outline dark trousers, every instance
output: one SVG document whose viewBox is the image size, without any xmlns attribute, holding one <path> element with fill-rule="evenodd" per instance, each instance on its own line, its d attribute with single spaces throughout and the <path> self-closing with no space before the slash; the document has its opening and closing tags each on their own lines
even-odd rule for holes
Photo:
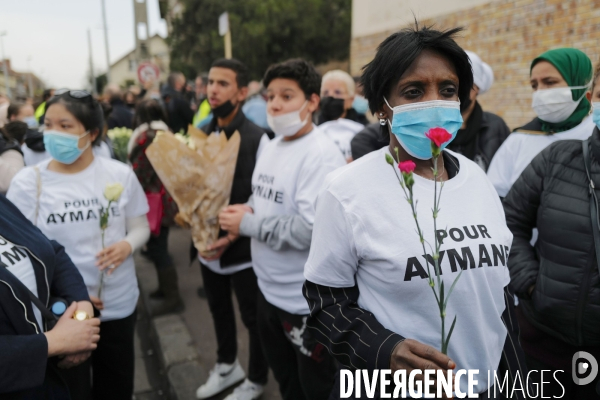
<svg viewBox="0 0 600 400">
<path fill-rule="evenodd" d="M 157 270 L 164 269 L 171 267 L 173 263 L 168 251 L 168 246 L 169 226 L 161 226 L 160 234 L 157 236 L 152 235 L 147 243 L 147 255 L 153 262 Z"/>
<path fill-rule="evenodd" d="M 327 400 L 332 391 L 337 370 L 336 363 L 325 348 L 313 338 L 306 326 L 307 315 L 299 315 L 291 314 L 267 302 L 259 289 L 258 302 L 258 325 L 261 342 L 269 364 L 279 385 L 281 394 L 284 400 Z"/>
<path fill-rule="evenodd" d="M 76 367 L 63 371 L 63 377 L 67 383 L 73 400 L 131 400 L 134 389 L 134 338 L 136 318 L 137 313 L 135 311 L 132 315 L 123 319 L 100 323 L 100 340 L 96 349 L 88 361 Z"/>
<path fill-rule="evenodd" d="M 252 268 L 248 268 L 230 275 L 217 274 L 201 264 L 201 271 L 209 307 L 212 315 L 216 334 L 218 363 L 232 364 L 237 359 L 237 334 L 232 295 L 232 285 L 237 299 L 241 318 L 249 333 L 249 354 L 248 379 L 254 383 L 266 384 L 268 377 L 268 365 L 260 344 L 257 327 L 257 297 L 258 289 L 256 277 Z"/>
<path fill-rule="evenodd" d="M 535 388 L 537 387 L 531 395 L 535 397 L 535 390 L 538 391 L 537 398 L 542 398 L 541 388 L 542 376 L 540 370 L 550 370 L 553 372 L 545 372 L 543 378 L 544 383 L 543 388 L 543 396 L 546 398 L 559 398 L 563 400 L 578 400 L 583 399 L 587 400 L 600 399 L 600 392 L 596 391 L 600 388 L 600 373 L 592 383 L 580 386 L 575 384 L 572 378 L 572 371 L 570 367 L 562 372 L 553 373 L 558 369 L 528 355 L 526 355 L 526 360 L 529 371 L 535 370 L 538 372 L 531 372 L 529 376 L 529 382 Z"/>
</svg>

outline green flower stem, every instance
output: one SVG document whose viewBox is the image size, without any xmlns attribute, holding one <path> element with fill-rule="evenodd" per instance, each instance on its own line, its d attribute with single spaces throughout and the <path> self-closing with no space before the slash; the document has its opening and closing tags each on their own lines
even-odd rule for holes
<svg viewBox="0 0 600 400">
<path fill-rule="evenodd" d="M 443 351 L 445 340 L 445 311 L 443 306 L 444 304 L 444 295 L 440 276 L 439 257 L 439 250 L 441 246 L 438 239 L 437 232 L 438 199 L 437 188 L 438 162 L 439 155 L 433 158 L 434 164 L 433 172 L 434 176 L 434 207 L 433 212 L 434 234 L 434 257 L 433 255 L 434 266 L 436 274 L 438 287 L 440 288 L 440 297 L 438 302 L 438 306 L 440 311 L 441 323 L 442 327 L 441 334 L 441 348 Z"/>
<path fill-rule="evenodd" d="M 454 280 L 448 292 L 445 292 L 444 283 L 441 277 L 441 270 L 439 257 L 441 245 L 437 235 L 437 220 L 440 210 L 440 203 L 444 182 L 440 182 L 440 188 L 438 194 L 438 161 L 440 153 L 438 148 L 438 152 L 434 152 L 433 162 L 434 184 L 434 205 L 432 210 L 434 227 L 434 244 L 433 248 L 427 243 L 431 249 L 434 269 L 436 276 L 435 280 L 432 278 L 426 251 L 424 235 L 419 223 L 417 216 L 416 203 L 411 185 L 402 179 L 410 176 L 405 174 L 401 177 L 390 159 L 385 159 L 392 167 L 405 196 L 406 201 L 410 204 L 425 258 L 428 276 L 428 282 L 434 294 L 437 303 L 441 321 L 441 353 L 447 354 L 450 338 L 454 329 L 457 317 L 455 316 L 447 336 L 445 329 L 446 308 L 450 295 L 462 273 L 462 269 Z M 396 157 L 398 161 L 398 149 L 395 147 Z"/>
<path fill-rule="evenodd" d="M 100 221 L 102 249 L 105 250 L 105 233 L 108 226 L 108 223 L 110 208 L 112 201 L 109 201 L 107 208 L 102 210 Z M 97 297 L 101 299 L 104 283 L 105 272 L 101 270 L 100 275 L 100 282 Z"/>
<path fill-rule="evenodd" d="M 410 204 L 417 229 L 418 234 L 425 258 L 428 275 L 428 282 L 430 286 L 439 305 L 440 303 L 435 287 L 431 274 L 428 261 L 426 256 L 427 254 L 423 232 L 421 229 L 417 216 L 416 205 L 414 200 L 412 187 L 408 188 L 408 194 L 404 184 L 395 167 L 392 164 L 392 168 L 404 192 L 406 200 Z M 396 148 L 396 153 L 398 158 L 398 149 Z"/>
</svg>

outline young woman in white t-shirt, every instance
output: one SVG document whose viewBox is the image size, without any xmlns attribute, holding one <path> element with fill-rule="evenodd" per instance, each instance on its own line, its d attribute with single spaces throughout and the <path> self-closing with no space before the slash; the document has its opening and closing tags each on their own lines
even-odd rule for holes
<svg viewBox="0 0 600 400">
<path fill-rule="evenodd" d="M 399 162 L 411 160 L 416 164 L 413 189 L 421 228 L 427 241 L 434 244 L 433 206 L 434 190 L 431 143 L 424 135 L 430 128 L 442 127 L 455 136 L 462 123 L 459 102 L 466 103 L 474 82 L 468 56 L 452 38 L 460 29 L 442 32 L 427 28 L 396 32 L 382 42 L 373 61 L 365 67 L 361 80 L 372 112 L 380 119 L 382 133 L 390 136 L 390 146 L 371 153 L 330 174 L 318 198 L 309 258 L 306 264 L 304 293 L 311 312 L 307 324 L 309 329 L 346 368 L 355 369 L 405 371 L 408 377 L 412 370 L 479 369 L 473 392 L 488 396 L 488 371 L 504 378 L 504 370 L 525 372 L 520 349 L 510 315 L 512 298 L 507 292 L 510 279 L 506 260 L 512 236 L 507 227 L 499 198 L 481 168 L 464 156 L 445 150 L 438 161 L 438 181 L 444 181 L 437 226 L 447 230 L 436 233 L 443 239 L 440 254 L 441 278 L 448 289 L 462 268 L 462 273 L 447 304 L 447 315 L 457 320 L 446 355 L 440 351 L 441 323 L 439 310 L 427 278 L 428 257 L 424 255 L 410 207 L 393 170 Z M 466 394 L 467 382 L 464 378 L 456 385 Z M 386 161 L 386 156 L 395 158 L 392 167 Z"/>
<path fill-rule="evenodd" d="M 92 147 L 100 142 L 104 122 L 101 107 L 91 95 L 84 91 L 68 91 L 48 101 L 44 124 L 44 143 L 52 159 L 20 171 L 12 181 L 7 196 L 46 236 L 62 244 L 82 276 L 93 303 L 101 312 L 101 339 L 89 362 L 67 371 L 64 377 L 68 384 L 73 398 L 89 398 L 90 394 L 95 399 L 130 399 L 133 394 L 135 309 L 139 294 L 132 253 L 147 241 L 150 233 L 146 216 L 148 209 L 146 197 L 133 171 L 126 164 L 93 155 Z M 109 206 L 104 194 L 106 185 L 120 183 L 124 189 L 118 200 L 111 204 L 103 249 L 100 221 L 101 208 Z M 100 299 L 98 293 L 102 273 L 105 281 Z M 90 383 L 90 364 L 93 372 L 93 389 Z"/>
</svg>

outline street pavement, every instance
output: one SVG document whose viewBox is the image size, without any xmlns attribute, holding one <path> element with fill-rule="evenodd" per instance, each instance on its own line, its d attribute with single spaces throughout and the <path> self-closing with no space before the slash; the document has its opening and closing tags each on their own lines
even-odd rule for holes
<svg viewBox="0 0 600 400">
<path fill-rule="evenodd" d="M 157 354 L 156 346 L 152 342 L 150 336 L 148 335 L 150 322 L 143 309 L 143 304 L 138 304 L 138 318 L 134 340 L 135 346 L 135 365 L 134 388 L 134 400 L 166 400 L 168 391 L 166 378 L 163 374 Z"/>
<path fill-rule="evenodd" d="M 169 251 L 172 256 L 178 272 L 180 292 L 186 307 L 184 312 L 152 319 L 142 316 L 138 322 L 141 348 L 146 344 L 146 349 L 136 348 L 136 399 L 150 400 L 161 399 L 194 400 L 196 388 L 207 380 L 210 369 L 214 366 L 217 357 L 214 327 L 206 299 L 198 297 L 197 289 L 203 285 L 197 259 L 190 265 L 189 254 L 191 239 L 189 231 L 172 227 L 169 239 Z M 152 264 L 139 254 L 135 254 L 135 259 L 138 278 L 142 294 L 141 302 L 147 308 L 151 301 L 147 294 L 157 287 L 156 273 Z M 248 336 L 247 331 L 241 320 L 239 312 L 236 307 L 236 318 L 238 349 L 238 358 L 243 368 L 247 371 L 248 359 Z M 261 400 L 281 400 L 277 384 L 270 371 L 268 383 Z M 215 400 L 223 399 L 234 389 L 230 389 L 210 399 Z M 161 379 L 167 379 L 170 385 L 170 389 L 161 390 Z M 148 352 L 154 343 L 159 354 L 148 356 Z M 149 372 L 144 373 L 141 369 L 150 365 Z M 146 323 L 139 323 L 145 319 Z"/>
</svg>

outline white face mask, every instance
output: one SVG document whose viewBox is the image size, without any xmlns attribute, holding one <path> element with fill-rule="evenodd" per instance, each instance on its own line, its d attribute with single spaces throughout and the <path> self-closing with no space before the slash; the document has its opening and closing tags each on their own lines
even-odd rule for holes
<svg viewBox="0 0 600 400">
<path fill-rule="evenodd" d="M 288 137 L 294 135 L 305 126 L 310 114 L 310 112 L 304 120 L 301 119 L 300 112 L 305 108 L 309 101 L 305 101 L 304 105 L 299 110 L 276 116 L 273 116 L 267 112 L 267 122 L 270 128 L 272 129 L 276 136 L 283 136 Z"/>
<path fill-rule="evenodd" d="M 585 93 L 577 100 L 573 100 L 571 90 L 578 89 L 588 89 L 588 85 L 584 86 L 566 87 L 538 90 L 533 93 L 532 107 L 539 118 L 544 121 L 550 123 L 559 123 L 564 121 L 571 116 L 585 95 Z"/>
</svg>

